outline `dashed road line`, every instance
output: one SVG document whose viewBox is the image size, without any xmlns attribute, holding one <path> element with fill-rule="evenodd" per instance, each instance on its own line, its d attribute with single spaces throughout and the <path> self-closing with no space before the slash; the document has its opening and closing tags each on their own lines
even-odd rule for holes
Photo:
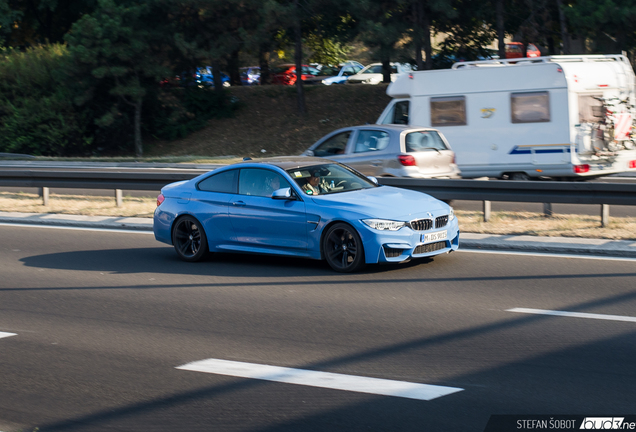
<svg viewBox="0 0 636 432">
<path fill-rule="evenodd" d="M 585 313 L 561 311 L 537 309 L 525 308 L 514 308 L 506 310 L 510 312 L 545 315 L 592 319 L 628 322 L 636 322 L 636 317 L 615 315 L 599 314 Z"/>
<path fill-rule="evenodd" d="M 4 338 L 12 336 L 16 336 L 17 334 L 14 333 L 0 332 L 0 338 Z"/>
<path fill-rule="evenodd" d="M 407 398 L 427 401 L 461 391 L 463 388 L 458 388 L 366 377 L 274 366 L 217 359 L 207 359 L 193 362 L 177 367 L 177 369 L 246 378 L 332 389 L 372 394 Z"/>
</svg>

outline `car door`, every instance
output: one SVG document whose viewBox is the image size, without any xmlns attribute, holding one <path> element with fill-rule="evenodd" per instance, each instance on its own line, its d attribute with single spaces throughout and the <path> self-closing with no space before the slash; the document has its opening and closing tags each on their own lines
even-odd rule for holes
<svg viewBox="0 0 636 432">
<path fill-rule="evenodd" d="M 389 152 L 390 134 L 386 131 L 378 129 L 368 129 L 359 129 L 352 139 L 345 155 L 340 161 L 368 176 L 379 176 L 383 174 L 383 170 L 384 160 L 389 157 Z"/>
<path fill-rule="evenodd" d="M 322 142 L 320 142 L 311 149 L 313 156 L 322 157 L 340 161 L 345 157 L 348 143 L 352 134 L 352 129 L 347 129 L 326 137 Z"/>
<path fill-rule="evenodd" d="M 242 168 L 239 175 L 238 186 L 238 193 L 232 197 L 229 207 L 230 220 L 235 234 L 235 241 L 240 250 L 251 251 L 284 251 L 305 250 L 307 246 L 307 222 L 305 210 L 305 203 L 301 200 L 279 200 L 271 197 L 274 188 L 272 184 L 278 181 L 277 189 L 291 187 L 289 183 L 281 174 L 269 169 L 257 168 Z"/>
</svg>

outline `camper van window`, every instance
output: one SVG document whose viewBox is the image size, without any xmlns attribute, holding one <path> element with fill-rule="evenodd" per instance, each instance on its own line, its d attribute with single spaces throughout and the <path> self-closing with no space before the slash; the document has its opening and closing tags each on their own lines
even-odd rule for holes
<svg viewBox="0 0 636 432">
<path fill-rule="evenodd" d="M 579 123 L 595 123 L 604 117 L 603 104 L 598 98 L 602 98 L 602 93 L 595 94 L 579 95 L 578 101 L 579 107 Z"/>
<path fill-rule="evenodd" d="M 408 125 L 409 121 L 409 101 L 403 101 L 395 103 L 394 108 L 393 115 L 392 124 Z"/>
<path fill-rule="evenodd" d="M 528 92 L 526 93 L 511 93 L 511 111 L 512 123 L 523 123 L 546 122 L 550 122 L 549 97 L 549 92 Z"/>
<path fill-rule="evenodd" d="M 466 125 L 466 112 L 465 97 L 460 96 L 458 97 L 439 97 L 431 98 L 430 104 L 431 106 L 431 126 L 449 126 Z"/>
</svg>

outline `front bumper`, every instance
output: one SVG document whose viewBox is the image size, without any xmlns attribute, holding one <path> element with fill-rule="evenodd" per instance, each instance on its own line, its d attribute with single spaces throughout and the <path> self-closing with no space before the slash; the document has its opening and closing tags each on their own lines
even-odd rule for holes
<svg viewBox="0 0 636 432">
<path fill-rule="evenodd" d="M 421 258 L 434 256 L 455 251 L 459 248 L 459 227 L 456 218 L 443 228 L 436 228 L 425 231 L 415 231 L 407 227 L 402 228 L 397 231 L 378 231 L 365 226 L 359 230 L 363 241 L 365 253 L 365 260 L 367 264 L 380 263 L 396 263 L 408 261 L 415 258 Z M 446 238 L 442 240 L 426 242 L 423 241 L 423 234 L 438 233 L 446 230 Z"/>
</svg>

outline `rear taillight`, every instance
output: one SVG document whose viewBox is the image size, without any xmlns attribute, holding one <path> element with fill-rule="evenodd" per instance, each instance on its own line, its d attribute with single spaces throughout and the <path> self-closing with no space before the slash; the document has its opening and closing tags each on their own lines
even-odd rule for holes
<svg viewBox="0 0 636 432">
<path fill-rule="evenodd" d="M 404 166 L 416 166 L 416 162 L 414 157 L 410 155 L 399 155 L 398 158 L 400 163 Z"/>
<path fill-rule="evenodd" d="M 629 161 L 628 166 L 631 169 L 636 169 L 636 160 L 631 160 L 633 161 Z"/>
<path fill-rule="evenodd" d="M 163 194 L 159 194 L 157 198 L 157 206 L 160 206 L 165 200 L 165 198 Z"/>
<path fill-rule="evenodd" d="M 580 165 L 575 165 L 574 168 L 574 173 L 586 173 L 590 171 L 590 166 L 587 164 L 584 164 Z"/>
</svg>

